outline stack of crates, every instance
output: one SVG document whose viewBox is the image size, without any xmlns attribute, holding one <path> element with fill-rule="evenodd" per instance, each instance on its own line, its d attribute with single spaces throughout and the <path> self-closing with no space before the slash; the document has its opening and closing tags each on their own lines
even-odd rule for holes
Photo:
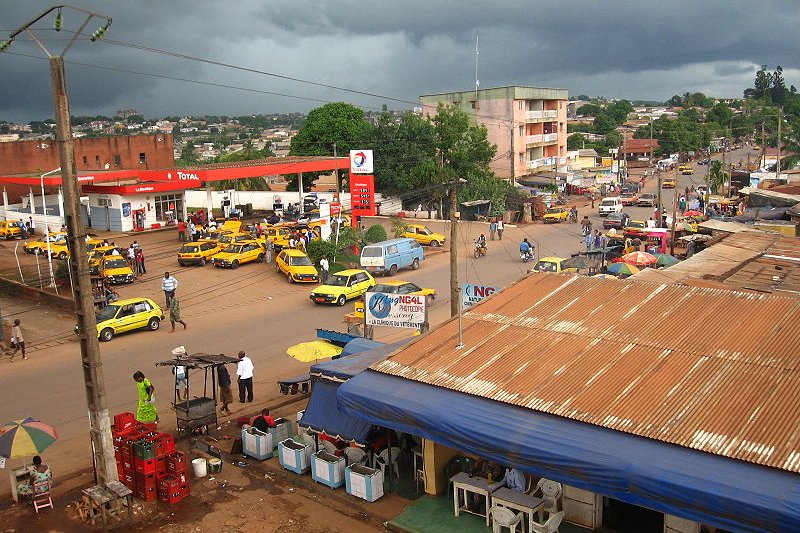
<svg viewBox="0 0 800 533">
<path fill-rule="evenodd" d="M 153 501 L 159 499 L 171 504 L 176 503 L 189 494 L 187 471 L 187 462 L 185 453 L 176 451 L 174 438 L 169 434 L 158 432 L 155 424 L 137 422 L 132 413 L 122 413 L 114 416 L 114 424 L 112 431 L 116 461 L 120 481 L 133 491 L 135 496 L 144 501 Z"/>
</svg>

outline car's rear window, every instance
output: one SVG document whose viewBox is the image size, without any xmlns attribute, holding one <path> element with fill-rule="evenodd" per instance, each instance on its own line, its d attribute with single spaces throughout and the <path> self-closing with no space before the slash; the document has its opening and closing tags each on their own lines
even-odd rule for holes
<svg viewBox="0 0 800 533">
<path fill-rule="evenodd" d="M 371 247 L 369 246 L 362 249 L 362 257 L 383 257 L 383 249 L 380 247 Z"/>
</svg>

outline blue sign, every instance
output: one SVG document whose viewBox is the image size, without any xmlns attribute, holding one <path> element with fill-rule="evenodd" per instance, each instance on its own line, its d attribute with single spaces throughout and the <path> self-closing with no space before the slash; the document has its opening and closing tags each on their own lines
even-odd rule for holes
<svg viewBox="0 0 800 533">
<path fill-rule="evenodd" d="M 121 204 L 122 210 L 122 216 L 125 217 L 129 217 L 131 214 L 131 204 L 129 203 L 123 203 Z"/>
<path fill-rule="evenodd" d="M 462 286 L 462 307 L 466 308 L 470 307 L 485 298 L 498 291 L 497 287 L 469 284 Z"/>
</svg>

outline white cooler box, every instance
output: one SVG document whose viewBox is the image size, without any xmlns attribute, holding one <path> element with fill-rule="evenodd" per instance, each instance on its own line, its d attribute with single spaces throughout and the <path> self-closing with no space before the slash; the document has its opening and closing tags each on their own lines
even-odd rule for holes
<svg viewBox="0 0 800 533">
<path fill-rule="evenodd" d="M 276 426 L 272 428 L 269 428 L 269 433 L 272 438 L 272 443 L 274 447 L 277 447 L 279 443 L 293 436 L 293 428 L 292 423 L 289 419 L 281 418 L 275 419 Z"/>
<path fill-rule="evenodd" d="M 299 443 L 291 439 L 286 439 L 278 444 L 278 455 L 279 461 L 283 468 L 294 472 L 298 474 L 302 474 L 310 470 L 311 449 L 310 445 L 303 443 Z"/>
<path fill-rule="evenodd" d="M 311 456 L 311 461 L 312 479 L 317 482 L 327 485 L 332 488 L 336 488 L 342 486 L 345 482 L 344 478 L 345 462 L 345 458 L 336 456 L 324 451 L 319 451 Z"/>
<path fill-rule="evenodd" d="M 243 454 L 262 461 L 271 458 L 274 450 L 272 436 L 268 433 L 264 433 L 253 427 L 242 428 L 241 439 L 242 437 Z"/>
<path fill-rule="evenodd" d="M 347 493 L 365 500 L 369 502 L 373 502 L 384 495 L 384 486 L 383 472 L 379 469 L 373 469 L 357 464 L 352 464 L 347 467 L 345 472 L 346 488 Z"/>
</svg>

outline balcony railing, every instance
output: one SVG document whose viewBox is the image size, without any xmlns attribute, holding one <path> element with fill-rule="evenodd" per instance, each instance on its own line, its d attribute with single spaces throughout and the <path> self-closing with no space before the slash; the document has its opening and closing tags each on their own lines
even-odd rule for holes
<svg viewBox="0 0 800 533">
<path fill-rule="evenodd" d="M 558 134 L 556 133 L 552 133 L 548 134 L 544 134 L 543 138 L 543 142 L 554 142 L 558 140 Z"/>
<path fill-rule="evenodd" d="M 530 135 L 526 136 L 526 144 L 552 143 L 558 140 L 558 133 L 552 133 L 550 134 L 542 134 Z"/>
<path fill-rule="evenodd" d="M 554 120 L 558 118 L 558 110 L 537 110 L 535 111 L 526 111 L 526 120 Z"/>
</svg>

